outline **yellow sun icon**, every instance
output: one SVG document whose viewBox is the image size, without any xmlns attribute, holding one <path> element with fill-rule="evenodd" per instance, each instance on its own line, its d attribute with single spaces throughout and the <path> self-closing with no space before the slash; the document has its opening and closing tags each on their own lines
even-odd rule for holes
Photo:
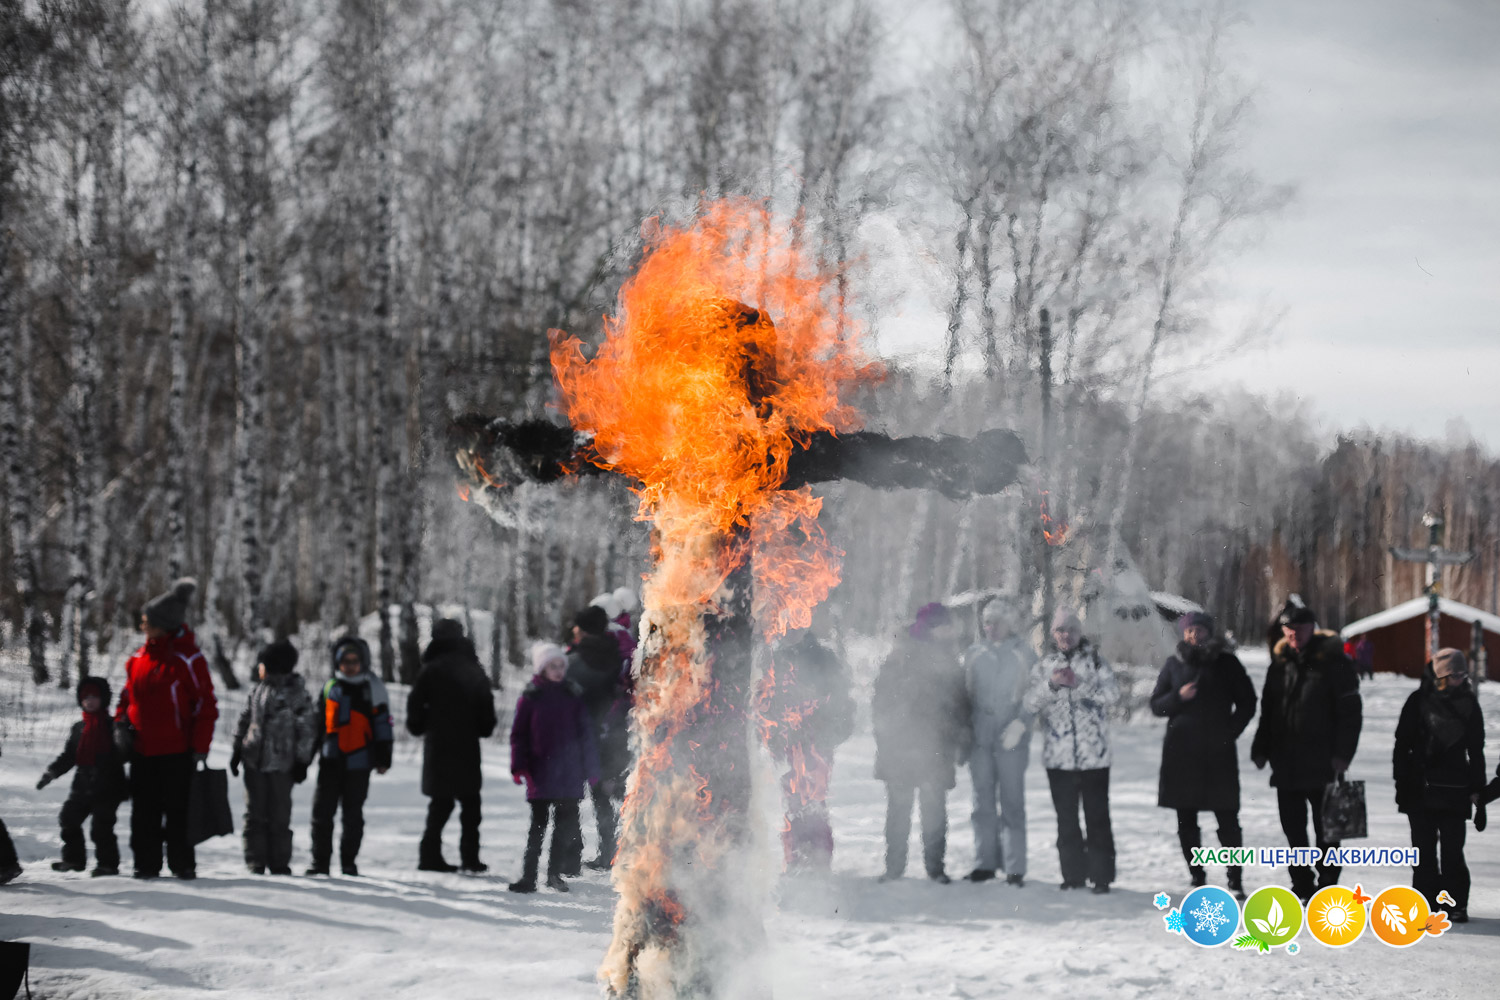
<svg viewBox="0 0 1500 1000">
<path fill-rule="evenodd" d="M 1307 924 L 1310 934 L 1321 944 L 1331 947 L 1341 947 L 1351 943 L 1364 932 L 1367 922 L 1367 914 L 1364 906 L 1356 901 L 1354 892 L 1344 886 L 1329 886 L 1317 892 L 1307 904 Z"/>
</svg>

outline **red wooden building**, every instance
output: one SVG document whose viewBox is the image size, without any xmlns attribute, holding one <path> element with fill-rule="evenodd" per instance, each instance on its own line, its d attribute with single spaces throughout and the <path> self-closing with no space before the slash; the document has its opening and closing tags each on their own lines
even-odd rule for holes
<svg viewBox="0 0 1500 1000">
<path fill-rule="evenodd" d="M 1373 648 L 1374 671 L 1398 673 L 1415 678 L 1419 677 L 1428 657 L 1426 629 L 1429 603 L 1425 595 L 1350 624 L 1341 631 L 1346 642 L 1360 635 L 1369 635 Z M 1439 598 L 1440 646 L 1461 649 L 1468 655 L 1473 646 L 1476 622 L 1481 629 L 1487 679 L 1500 679 L 1500 617 L 1445 598 Z"/>
</svg>

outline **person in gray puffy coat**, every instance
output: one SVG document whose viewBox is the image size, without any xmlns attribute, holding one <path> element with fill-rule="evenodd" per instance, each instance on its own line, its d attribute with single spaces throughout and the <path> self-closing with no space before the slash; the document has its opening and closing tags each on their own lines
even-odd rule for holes
<svg viewBox="0 0 1500 1000">
<path fill-rule="evenodd" d="M 1041 718 L 1043 737 L 1043 757 L 1058 821 L 1058 846 L 1064 889 L 1082 888 L 1088 880 L 1097 894 L 1107 892 L 1115 874 L 1115 856 L 1108 802 L 1110 759 L 1107 712 L 1119 699 L 1119 689 L 1113 670 L 1083 633 L 1082 623 L 1071 609 L 1059 608 L 1052 624 L 1053 651 L 1035 666 L 1024 706 Z M 1087 832 L 1078 824 L 1081 803 Z"/>
<path fill-rule="evenodd" d="M 258 659 L 255 684 L 237 722 L 230 765 L 231 773 L 238 775 L 243 764 L 246 807 L 243 824 L 244 856 L 248 869 L 255 874 L 291 875 L 290 864 L 293 840 L 291 828 L 292 785 L 303 781 L 315 753 L 319 731 L 316 710 L 300 675 L 293 673 L 299 654 L 288 640 L 280 640 L 261 649 Z"/>
<path fill-rule="evenodd" d="M 964 653 L 963 665 L 971 709 L 973 744 L 970 765 L 973 789 L 973 820 L 976 866 L 967 878 L 977 882 L 994 878 L 998 869 L 1005 871 L 1008 884 L 1023 886 L 1026 869 L 1026 830 L 1024 775 L 1028 763 L 1032 715 L 1023 703 L 1036 657 L 1029 645 L 1018 634 L 1017 616 L 1009 606 L 996 598 L 985 605 L 980 616 L 983 638 Z"/>
</svg>

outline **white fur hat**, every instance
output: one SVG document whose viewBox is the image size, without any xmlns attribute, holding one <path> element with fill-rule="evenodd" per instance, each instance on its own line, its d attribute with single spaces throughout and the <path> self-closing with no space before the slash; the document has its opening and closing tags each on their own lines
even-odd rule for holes
<svg viewBox="0 0 1500 1000">
<path fill-rule="evenodd" d="M 620 611 L 633 614 L 640 609 L 640 601 L 635 591 L 628 587 L 621 587 L 613 592 L 612 597 L 618 603 Z"/>
<path fill-rule="evenodd" d="M 566 651 L 558 644 L 549 642 L 539 641 L 532 645 L 530 652 L 533 669 L 539 673 L 555 660 L 566 662 Z"/>
<path fill-rule="evenodd" d="M 611 621 L 620 615 L 624 609 L 618 601 L 616 592 L 604 592 L 594 597 L 589 604 L 597 606 L 604 610 L 607 616 Z"/>
</svg>

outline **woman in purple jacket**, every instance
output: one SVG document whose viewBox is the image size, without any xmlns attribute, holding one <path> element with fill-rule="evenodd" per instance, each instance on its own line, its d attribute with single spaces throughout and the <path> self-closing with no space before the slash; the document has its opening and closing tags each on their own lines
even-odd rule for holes
<svg viewBox="0 0 1500 1000">
<path fill-rule="evenodd" d="M 580 838 L 579 803 L 587 789 L 599 782 L 599 766 L 593 726 L 577 685 L 565 679 L 567 667 L 566 652 L 556 644 L 540 643 L 532 648 L 532 661 L 537 672 L 517 702 L 511 733 L 511 772 L 516 783 L 526 785 L 531 817 L 521 879 L 508 885 L 509 891 L 525 893 L 535 892 L 541 848 L 551 812 L 553 831 L 546 884 L 557 891 L 568 891 L 561 874 L 570 853 L 576 850 Z"/>
</svg>

